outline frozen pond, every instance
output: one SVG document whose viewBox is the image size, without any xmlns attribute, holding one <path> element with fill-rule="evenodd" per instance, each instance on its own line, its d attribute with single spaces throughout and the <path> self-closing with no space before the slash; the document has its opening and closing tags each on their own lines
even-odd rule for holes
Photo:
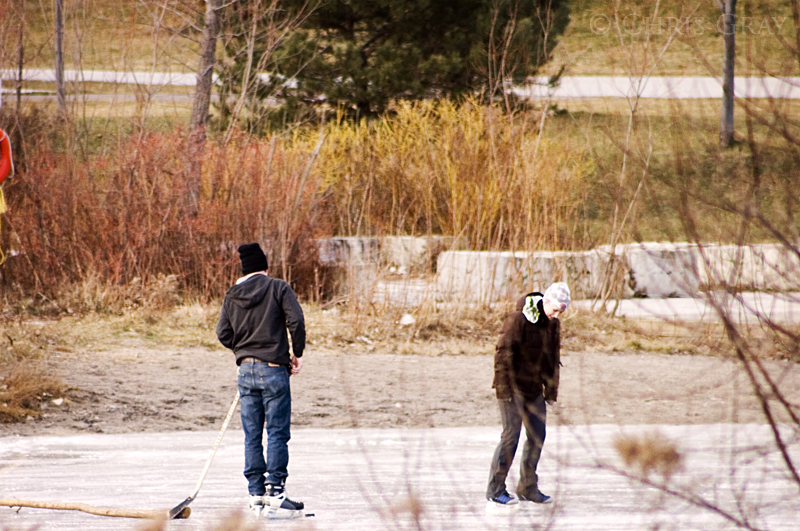
<svg viewBox="0 0 800 531">
<path fill-rule="evenodd" d="M 541 490 L 555 498 L 555 504 L 542 506 L 526 503 L 516 512 L 487 515 L 483 495 L 491 455 L 499 436 L 499 427 L 368 430 L 330 430 L 296 429 L 293 433 L 288 491 L 291 498 L 302 500 L 315 517 L 288 521 L 266 521 L 259 525 L 265 529 L 459 530 L 466 529 L 642 530 L 647 529 L 705 530 L 737 528 L 731 519 L 746 521 L 752 529 L 797 530 L 800 519 L 800 487 L 791 481 L 768 427 L 758 425 L 616 426 L 551 427 L 539 469 Z M 181 432 L 160 434 L 92 435 L 54 437 L 0 438 L 0 498 L 58 502 L 78 502 L 105 507 L 140 509 L 169 509 L 183 500 L 192 492 L 217 434 L 213 432 Z M 242 475 L 242 432 L 231 430 L 225 436 L 188 520 L 169 522 L 168 530 L 207 530 L 246 503 L 246 483 Z M 684 498 L 713 505 L 725 514 L 662 493 L 607 468 L 622 466 L 611 442 L 618 433 L 637 434 L 656 430 L 676 442 L 684 457 L 684 467 L 667 485 Z M 145 521 L 97 516 L 79 512 L 0 507 L 0 529 L 27 530 L 140 530 Z M 792 458 L 800 460 L 798 434 L 786 428 L 784 435 Z M 423 511 L 418 526 L 408 509 L 409 493 L 421 502 Z M 519 455 L 509 485 L 513 491 Z"/>
</svg>

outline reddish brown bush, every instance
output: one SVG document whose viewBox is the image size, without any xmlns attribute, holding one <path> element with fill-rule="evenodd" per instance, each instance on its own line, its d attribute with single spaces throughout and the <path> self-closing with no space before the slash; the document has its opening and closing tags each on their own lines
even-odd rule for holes
<svg viewBox="0 0 800 531">
<path fill-rule="evenodd" d="M 181 293 L 209 299 L 221 295 L 238 273 L 237 245 L 259 240 L 269 253 L 272 275 L 288 279 L 302 294 L 310 294 L 316 282 L 313 274 L 318 254 L 313 240 L 327 230 L 319 202 L 314 200 L 313 183 L 300 179 L 313 149 L 298 141 L 287 147 L 281 143 L 265 141 L 231 142 L 226 148 L 208 147 L 203 172 L 201 202 L 197 216 L 186 205 L 190 180 L 185 169 L 185 139 L 180 131 L 168 135 L 150 134 L 127 140 L 114 156 L 97 157 L 83 163 L 71 154 L 58 154 L 48 145 L 28 146 L 27 165 L 5 189 L 9 207 L 0 244 L 13 252 L 0 271 L 0 282 L 12 292 L 58 297 L 65 287 L 90 280 L 108 285 L 128 286 L 134 283 L 145 289 L 165 275 L 176 275 Z"/>
</svg>

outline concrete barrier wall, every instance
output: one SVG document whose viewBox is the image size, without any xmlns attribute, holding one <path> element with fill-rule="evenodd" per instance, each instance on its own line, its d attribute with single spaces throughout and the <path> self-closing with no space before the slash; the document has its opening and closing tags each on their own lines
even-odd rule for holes
<svg viewBox="0 0 800 531">
<path fill-rule="evenodd" d="M 477 302 L 489 303 L 501 300 L 514 299 L 527 290 L 540 291 L 556 280 L 567 279 L 576 298 L 590 297 L 596 290 L 603 261 L 602 254 L 594 251 L 572 253 L 566 252 L 493 252 L 445 251 L 438 256 L 436 287 L 442 299 L 465 299 Z"/>
<path fill-rule="evenodd" d="M 463 300 L 486 303 L 516 299 L 520 293 L 530 290 L 542 291 L 553 281 L 568 281 L 575 299 L 595 298 L 610 293 L 612 297 L 627 298 L 642 297 L 655 298 L 694 297 L 704 291 L 721 289 L 730 286 L 737 290 L 777 292 L 800 291 L 800 261 L 797 250 L 776 244 L 745 246 L 655 242 L 601 247 L 583 252 L 463 251 L 452 237 L 433 237 L 336 238 L 319 241 L 320 260 L 341 272 L 340 291 L 373 291 L 377 284 L 393 283 L 393 293 L 409 285 L 407 278 L 430 279 L 435 267 L 435 279 L 425 291 L 439 300 Z"/>
<path fill-rule="evenodd" d="M 603 246 L 589 252 L 529 252 L 446 251 L 439 254 L 436 285 L 439 296 L 445 300 L 466 300 L 487 303 L 516 298 L 521 293 L 531 290 L 541 291 L 554 281 L 567 281 L 576 299 L 597 297 L 608 291 L 621 298 L 644 297 L 652 298 L 695 297 L 702 291 L 719 289 L 729 286 L 741 291 L 800 291 L 800 262 L 797 251 L 778 244 L 765 244 L 743 247 L 728 245 L 701 245 L 682 243 L 643 243 L 617 247 Z"/>
<path fill-rule="evenodd" d="M 747 247 L 723 246 L 709 249 L 711 267 L 703 267 L 702 283 L 711 287 L 730 285 L 746 291 L 769 291 L 784 292 L 800 290 L 800 261 L 797 250 L 775 244 L 771 245 L 766 244 Z"/>
<path fill-rule="evenodd" d="M 739 291 L 759 291 L 780 292 L 800 290 L 800 261 L 796 250 L 777 244 L 761 244 L 750 246 L 720 245 L 702 245 L 679 243 L 647 243 L 628 246 L 624 252 L 626 266 L 629 270 L 629 286 L 636 295 L 656 298 L 696 296 L 701 291 L 723 289 L 729 286 Z"/>
<path fill-rule="evenodd" d="M 392 236 L 390 237 L 344 237 L 325 239 L 318 242 L 320 259 L 323 264 L 351 267 L 365 266 L 394 268 L 400 275 L 409 272 L 432 272 L 439 253 L 447 249 L 459 248 L 454 238 L 439 236 L 424 237 L 402 236 Z"/>
<path fill-rule="evenodd" d="M 364 296 L 372 299 L 375 293 L 388 293 L 387 297 L 393 301 L 419 300 L 421 295 L 409 291 L 430 291 L 420 288 L 419 278 L 431 278 L 434 272 L 438 255 L 445 249 L 459 248 L 455 238 L 438 236 L 424 237 L 343 237 L 318 240 L 319 258 L 323 265 L 328 267 L 334 291 L 337 295 Z M 387 288 L 386 278 L 394 279 Z"/>
</svg>

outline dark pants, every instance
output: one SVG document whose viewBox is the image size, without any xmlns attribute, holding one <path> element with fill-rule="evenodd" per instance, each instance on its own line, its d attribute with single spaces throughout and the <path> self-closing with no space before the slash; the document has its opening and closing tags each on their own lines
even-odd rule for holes
<svg viewBox="0 0 800 531">
<path fill-rule="evenodd" d="M 546 433 L 546 406 L 543 395 L 533 399 L 517 396 L 511 400 L 498 400 L 502 424 L 501 440 L 493 456 L 486 494 L 487 498 L 495 498 L 506 489 L 506 478 L 510 469 L 519 442 L 521 427 L 525 427 L 526 439 L 524 444 L 519 482 L 516 491 L 517 495 L 529 498 L 538 494 L 538 477 L 536 471 Z"/>
<path fill-rule="evenodd" d="M 245 465 L 244 474 L 248 481 L 248 490 L 250 495 L 262 496 L 266 493 L 265 484 L 283 485 L 288 475 L 287 469 L 289 458 L 287 444 L 290 438 L 291 404 L 291 397 L 288 371 L 286 367 L 272 367 L 265 363 L 243 362 L 238 371 L 238 385 L 241 403 L 241 417 L 245 440 Z M 267 435 L 267 460 L 264 459 L 263 432 L 266 425 Z"/>
</svg>

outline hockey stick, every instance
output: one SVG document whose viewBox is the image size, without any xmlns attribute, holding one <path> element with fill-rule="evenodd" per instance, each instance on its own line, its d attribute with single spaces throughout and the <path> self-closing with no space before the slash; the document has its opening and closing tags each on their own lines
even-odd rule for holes
<svg viewBox="0 0 800 531">
<path fill-rule="evenodd" d="M 73 510 L 101 516 L 133 518 L 160 519 L 166 518 L 168 514 L 166 510 L 140 510 L 97 507 L 81 503 L 73 503 L 51 502 L 33 501 L 13 499 L 0 499 L 0 506 L 15 507 L 21 508 L 24 507 L 60 510 Z M 184 518 L 188 517 L 189 507 L 186 507 L 187 514 L 183 515 L 178 514 L 177 518 Z"/>
<path fill-rule="evenodd" d="M 187 507 L 196 497 L 204 480 L 213 459 L 238 403 L 240 396 L 238 390 L 211 451 L 210 455 L 206 462 L 199 480 L 193 493 L 183 501 L 169 511 L 168 515 L 169 519 L 183 518 L 187 518 L 192 511 Z"/>
</svg>

